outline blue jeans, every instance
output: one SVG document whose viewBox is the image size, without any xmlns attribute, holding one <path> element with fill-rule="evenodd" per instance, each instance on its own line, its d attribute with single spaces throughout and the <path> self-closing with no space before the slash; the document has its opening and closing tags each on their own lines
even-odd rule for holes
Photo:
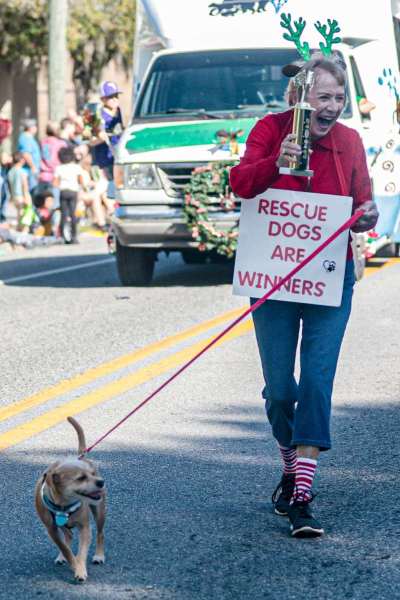
<svg viewBox="0 0 400 600">
<path fill-rule="evenodd" d="M 355 279 L 353 261 L 348 259 L 345 274 L 342 301 L 340 307 L 331 307 L 291 302 L 268 300 L 252 313 L 265 382 L 263 396 L 266 402 L 266 411 L 275 439 L 282 445 L 288 447 L 302 445 L 318 447 L 322 450 L 331 448 L 330 431 L 330 418 L 332 389 L 341 345 L 351 310 L 352 296 Z M 300 352 L 300 377 L 297 383 L 294 374 L 296 350 L 302 321 L 302 330 Z M 255 303 L 256 299 L 250 298 L 251 304 Z"/>
<path fill-rule="evenodd" d="M 29 171 L 27 171 L 28 177 L 28 184 L 29 190 L 31 193 L 33 189 L 37 186 L 38 182 L 38 176 L 35 172 L 35 175 L 29 168 Z"/>
</svg>

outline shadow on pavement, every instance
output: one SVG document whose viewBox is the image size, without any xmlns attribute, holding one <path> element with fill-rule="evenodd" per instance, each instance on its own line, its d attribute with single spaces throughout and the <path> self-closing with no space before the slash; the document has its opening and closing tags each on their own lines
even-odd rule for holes
<svg viewBox="0 0 400 600">
<path fill-rule="evenodd" d="M 317 540 L 294 540 L 289 537 L 286 519 L 272 515 L 269 498 L 280 475 L 280 467 L 275 445 L 261 417 L 254 419 L 243 406 L 243 414 L 231 413 L 226 418 L 208 413 L 202 417 L 202 423 L 221 428 L 226 435 L 150 440 L 157 448 L 137 447 L 94 452 L 92 458 L 100 463 L 108 485 L 107 564 L 103 567 L 89 566 L 89 581 L 83 586 L 74 586 L 68 568 L 53 565 L 55 551 L 33 512 L 32 497 L 34 482 L 46 465 L 35 464 L 27 452 L 3 454 L 0 461 L 1 492 L 2 585 L 1 598 L 68 598 L 209 600 L 214 599 L 350 599 L 394 598 L 400 582 L 398 475 L 399 458 L 397 406 L 392 403 L 380 406 L 340 407 L 333 418 L 335 449 L 321 458 L 316 510 L 327 530 L 326 538 Z M 49 463 L 54 459 L 54 453 L 49 451 Z"/>
<path fill-rule="evenodd" d="M 6 286 L 27 287 L 76 288 L 122 287 L 117 272 L 117 268 L 112 256 L 105 254 L 80 254 L 82 255 L 44 256 L 31 256 L 15 259 L 0 261 L 0 278 Z M 185 264 L 178 253 L 173 253 L 168 258 L 162 255 L 156 264 L 153 281 L 146 288 L 158 288 L 178 286 L 187 287 L 193 286 L 198 287 L 232 284 L 233 275 L 233 262 L 192 265 Z M 77 266 L 81 263 L 89 263 L 99 261 L 99 265 L 86 268 L 70 270 L 29 279 L 24 279 L 17 281 L 6 281 L 15 277 L 22 277 L 49 271 Z M 100 264 L 109 257 L 111 262 Z"/>
</svg>

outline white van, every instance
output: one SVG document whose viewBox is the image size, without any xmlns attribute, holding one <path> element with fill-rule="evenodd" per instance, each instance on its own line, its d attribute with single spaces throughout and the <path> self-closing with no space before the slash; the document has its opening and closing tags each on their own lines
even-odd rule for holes
<svg viewBox="0 0 400 600">
<path fill-rule="evenodd" d="M 182 214 L 183 189 L 190 180 L 193 169 L 214 161 L 230 161 L 230 149 L 217 145 L 217 131 L 243 131 L 238 139 L 241 154 L 250 130 L 258 120 L 270 112 L 279 112 L 287 109 L 284 95 L 288 80 L 281 73 L 282 66 L 298 58 L 297 50 L 282 38 L 278 4 L 250 2 L 255 12 L 239 10 L 231 16 L 211 15 L 210 5 L 224 4 L 199 0 L 190 5 L 190 18 L 185 22 L 182 13 L 182 3 L 175 0 L 164 1 L 138 0 L 133 117 L 118 146 L 116 162 L 120 175 L 117 181 L 118 205 L 112 223 L 116 239 L 116 256 L 120 280 L 125 285 L 145 284 L 151 281 L 158 252 L 180 251 L 187 262 L 198 262 L 206 255 L 195 252 L 196 245 L 185 224 Z M 364 82 L 364 74 L 378 42 L 359 35 L 343 35 L 343 43 L 334 47 L 342 53 L 349 75 L 349 99 L 342 117 L 344 123 L 357 129 L 365 139 L 367 147 L 375 148 L 378 144 L 375 131 L 382 131 L 382 113 L 387 121 L 387 111 L 361 111 L 359 101 L 369 95 Z M 321 1 L 306 18 L 308 23 L 304 36 L 316 49 L 320 40 L 312 25 L 315 20 L 324 20 L 326 9 L 331 3 Z M 211 215 L 220 228 L 229 228 L 238 221 L 240 206 L 230 212 L 220 211 L 216 205 Z M 293 7 L 294 19 L 301 15 L 294 13 L 296 2 L 289 0 L 285 5 L 286 13 Z M 256 11 L 261 3 L 263 10 Z"/>
</svg>

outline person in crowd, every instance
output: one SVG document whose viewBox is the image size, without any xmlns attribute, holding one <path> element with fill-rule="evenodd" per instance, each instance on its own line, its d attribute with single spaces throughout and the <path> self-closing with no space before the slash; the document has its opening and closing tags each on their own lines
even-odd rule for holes
<svg viewBox="0 0 400 600">
<path fill-rule="evenodd" d="M 43 192 L 51 186 L 52 189 L 50 191 L 53 198 L 53 203 L 52 210 L 55 210 L 59 208 L 59 189 L 56 187 L 52 187 L 56 168 L 60 163 L 58 156 L 59 150 L 64 147 L 69 146 L 66 140 L 61 138 L 58 123 L 54 121 L 49 121 L 46 127 L 46 135 L 41 141 L 41 163 L 39 177 L 39 184 L 41 188 L 38 191 L 38 196 L 43 196 Z"/>
<path fill-rule="evenodd" d="M 10 190 L 10 198 L 16 209 L 17 215 L 17 230 L 24 232 L 29 232 L 31 227 L 35 221 L 35 215 L 29 190 L 29 185 L 28 176 L 24 168 L 26 159 L 22 152 L 16 151 L 13 155 L 13 161 L 12 166 L 8 173 L 8 182 Z"/>
<path fill-rule="evenodd" d="M 59 138 L 64 141 L 66 145 L 73 147 L 76 145 L 74 141 L 75 137 L 75 125 L 72 119 L 65 117 L 60 121 Z"/>
<path fill-rule="evenodd" d="M 52 184 L 60 189 L 60 197 L 61 219 L 60 223 L 61 233 L 65 243 L 78 243 L 77 236 L 77 224 L 76 213 L 78 193 L 83 184 L 82 168 L 76 161 L 76 157 L 72 147 L 65 147 L 60 149 L 59 154 L 60 165 L 55 168 L 55 177 Z M 68 234 L 66 227 L 68 224 Z"/>
<path fill-rule="evenodd" d="M 106 211 L 106 217 L 108 221 L 113 214 L 115 209 L 115 203 L 116 203 L 115 199 L 110 197 L 110 184 L 105 178 L 101 171 L 98 171 L 97 178 L 98 184 L 102 190 L 104 187 L 104 181 L 108 182 L 106 186 L 105 191 L 101 193 L 102 203 Z"/>
<path fill-rule="evenodd" d="M 43 236 L 15 230 L 9 223 L 0 223 L 0 244 L 5 243 L 10 244 L 13 249 L 18 246 L 22 246 L 28 249 L 41 246 L 49 246 L 60 242 L 60 240 L 53 236 Z"/>
<path fill-rule="evenodd" d="M 289 516 L 291 535 L 295 537 L 322 535 L 324 529 L 313 515 L 310 506 L 313 497 L 312 486 L 320 451 L 326 451 L 331 447 L 330 428 L 331 394 L 340 348 L 350 313 L 354 281 L 354 266 L 349 245 L 341 306 L 337 307 L 269 300 L 252 313 L 265 382 L 263 393 L 268 418 L 281 453 L 283 464 L 283 476 L 273 495 L 273 503 L 275 514 Z M 315 173 L 311 179 L 280 174 L 279 168 L 289 166 L 289 161 L 301 155 L 301 149 L 292 133 L 293 110 L 269 115 L 257 122 L 248 137 L 245 153 L 239 164 L 231 169 L 230 179 L 233 192 L 243 199 L 252 198 L 270 188 L 294 190 L 353 197 L 355 209 L 361 209 L 365 212 L 352 228 L 356 232 L 368 231 L 376 224 L 378 216 L 375 204 L 371 198 L 371 188 L 363 145 L 358 132 L 338 122 L 346 101 L 347 78 L 344 66 L 338 60 L 320 55 L 305 63 L 301 69 L 315 73 L 315 82 L 307 99 L 313 108 L 310 128 L 312 144 L 310 167 Z M 295 358 L 301 323 L 300 375 L 298 383 L 294 376 Z"/>
<path fill-rule="evenodd" d="M 0 223 L 7 221 L 7 212 L 8 204 L 10 193 L 8 181 L 8 173 L 12 165 L 12 156 L 8 152 L 4 151 L 0 151 Z"/>
<path fill-rule="evenodd" d="M 108 183 L 101 171 L 97 167 L 92 165 L 92 156 L 88 145 L 81 147 L 80 154 L 80 162 L 82 169 L 83 186 L 79 194 L 79 198 L 83 206 L 84 212 L 88 209 L 91 213 L 93 225 L 101 231 L 107 231 L 105 209 L 102 200 L 106 193 Z"/>
<path fill-rule="evenodd" d="M 67 112 L 67 117 L 74 125 L 74 132 L 71 138 L 75 146 L 80 146 L 82 143 L 82 136 L 84 128 L 83 117 L 74 110 L 70 108 Z"/>
<path fill-rule="evenodd" d="M 17 150 L 22 152 L 25 161 L 24 168 L 28 177 L 28 183 L 30 192 L 37 184 L 40 170 L 41 156 L 40 146 L 36 138 L 37 132 L 38 131 L 36 119 L 29 119 L 31 118 L 23 120 L 23 129 L 18 139 Z"/>
<path fill-rule="evenodd" d="M 115 199 L 114 172 L 113 174 L 114 158 L 114 150 L 120 139 L 123 129 L 122 117 L 120 107 L 119 97 L 122 92 L 118 88 L 117 84 L 111 81 L 104 81 L 100 86 L 100 97 L 102 105 L 101 116 L 103 128 L 96 137 L 92 139 L 91 143 L 94 153 L 94 163 L 102 169 L 109 183 L 107 194 L 108 199 Z"/>
<path fill-rule="evenodd" d="M 0 112 L 0 153 L 5 153 L 11 156 L 12 154 L 12 132 L 13 130 L 11 118 L 8 118 L 8 115 L 3 117 Z"/>
<path fill-rule="evenodd" d="M 49 236 L 58 235 L 57 227 L 60 219 L 55 219 L 54 215 L 56 210 L 55 206 L 54 191 L 58 192 L 57 196 L 59 199 L 59 188 L 54 187 L 52 183 L 39 183 L 33 192 L 32 199 L 40 224 L 35 231 L 35 235 L 40 235 Z"/>
<path fill-rule="evenodd" d="M 0 112 L 0 222 L 5 222 L 7 218 L 7 212 L 10 194 L 8 182 L 8 172 L 12 165 L 12 132 L 13 130 L 11 118 L 11 103 L 6 102 L 3 106 Z"/>
<path fill-rule="evenodd" d="M 66 140 L 60 137 L 60 130 L 57 122 L 53 121 L 48 121 L 46 128 L 46 136 L 40 141 L 41 151 L 41 161 L 39 179 L 40 182 L 49 183 L 53 182 L 55 169 L 60 163 L 58 156 L 59 150 L 64 147 L 69 146 Z"/>
</svg>

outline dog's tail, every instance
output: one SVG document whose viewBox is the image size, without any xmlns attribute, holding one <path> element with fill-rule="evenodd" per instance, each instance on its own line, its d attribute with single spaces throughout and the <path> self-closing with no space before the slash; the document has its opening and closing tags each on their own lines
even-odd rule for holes
<svg viewBox="0 0 400 600">
<path fill-rule="evenodd" d="M 77 433 L 78 437 L 78 451 L 80 455 L 83 454 L 86 449 L 86 442 L 84 432 L 82 428 L 78 422 L 73 418 L 69 416 L 70 417 L 67 417 L 68 422 L 71 424 Z"/>
</svg>

